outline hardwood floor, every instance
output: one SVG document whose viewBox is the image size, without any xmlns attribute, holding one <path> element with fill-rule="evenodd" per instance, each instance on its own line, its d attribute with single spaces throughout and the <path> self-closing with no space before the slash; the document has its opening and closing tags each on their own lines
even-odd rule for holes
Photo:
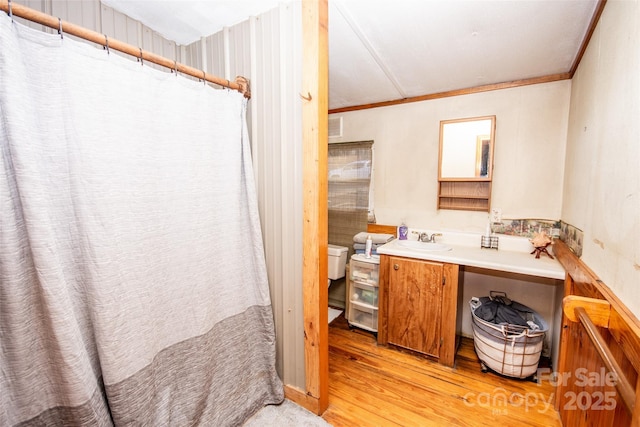
<svg viewBox="0 0 640 427">
<path fill-rule="evenodd" d="M 329 406 L 322 418 L 334 426 L 456 426 L 561 426 L 560 419 L 553 406 L 553 395 L 554 389 L 548 381 L 539 384 L 532 381 L 507 378 L 493 373 L 482 373 L 471 339 L 463 339 L 457 354 L 455 368 L 448 368 L 425 358 L 387 347 L 377 345 L 372 333 L 355 329 L 351 330 L 342 314 L 329 327 L 329 387 L 330 391 Z"/>
</svg>

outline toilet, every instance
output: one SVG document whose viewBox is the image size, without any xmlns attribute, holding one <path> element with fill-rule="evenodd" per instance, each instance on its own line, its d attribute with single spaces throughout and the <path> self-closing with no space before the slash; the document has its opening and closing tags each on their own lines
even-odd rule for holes
<svg viewBox="0 0 640 427">
<path fill-rule="evenodd" d="M 347 257 L 348 251 L 347 247 L 329 244 L 328 247 L 328 286 L 330 286 L 332 280 L 336 280 L 344 277 L 345 275 Z"/>
</svg>

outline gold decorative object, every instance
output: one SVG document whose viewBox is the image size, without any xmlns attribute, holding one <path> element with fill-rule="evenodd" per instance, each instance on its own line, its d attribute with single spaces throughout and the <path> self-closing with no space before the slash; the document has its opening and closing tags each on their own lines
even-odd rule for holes
<svg viewBox="0 0 640 427">
<path fill-rule="evenodd" d="M 543 230 L 542 232 L 536 233 L 532 239 L 529 239 L 533 245 L 535 249 L 530 254 L 535 254 L 535 258 L 539 259 L 541 253 L 544 253 L 552 259 L 554 258 L 547 250 L 548 246 L 552 245 L 553 241 Z"/>
</svg>

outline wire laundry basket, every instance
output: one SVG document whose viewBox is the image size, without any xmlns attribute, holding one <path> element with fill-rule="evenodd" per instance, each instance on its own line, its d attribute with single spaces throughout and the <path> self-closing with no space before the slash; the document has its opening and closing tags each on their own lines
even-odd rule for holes
<svg viewBox="0 0 640 427">
<path fill-rule="evenodd" d="M 477 316 L 475 312 L 483 303 L 480 298 L 474 297 L 469 301 L 472 315 L 474 346 L 481 363 L 484 372 L 488 368 L 502 375 L 519 378 L 527 378 L 535 375 L 537 370 L 543 346 L 545 334 L 548 330 L 548 325 L 539 314 L 525 306 L 519 305 L 529 310 L 529 321 L 533 322 L 534 327 L 527 327 L 511 324 L 497 324 L 489 322 Z M 483 298 L 484 302 L 490 301 L 493 297 L 493 292 L 489 298 Z"/>
</svg>

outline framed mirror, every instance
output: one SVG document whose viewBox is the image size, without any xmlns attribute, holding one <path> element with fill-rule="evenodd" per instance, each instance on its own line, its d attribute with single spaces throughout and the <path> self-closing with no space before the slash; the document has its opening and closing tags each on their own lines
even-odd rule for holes
<svg viewBox="0 0 640 427">
<path fill-rule="evenodd" d="M 494 149 L 496 116 L 485 116 L 471 118 L 440 121 L 440 132 L 438 209 L 470 210 L 488 212 L 490 208 Z"/>
<path fill-rule="evenodd" d="M 492 180 L 495 124 L 495 116 L 479 117 L 440 121 L 439 180 L 445 180 L 483 181 Z"/>
</svg>

